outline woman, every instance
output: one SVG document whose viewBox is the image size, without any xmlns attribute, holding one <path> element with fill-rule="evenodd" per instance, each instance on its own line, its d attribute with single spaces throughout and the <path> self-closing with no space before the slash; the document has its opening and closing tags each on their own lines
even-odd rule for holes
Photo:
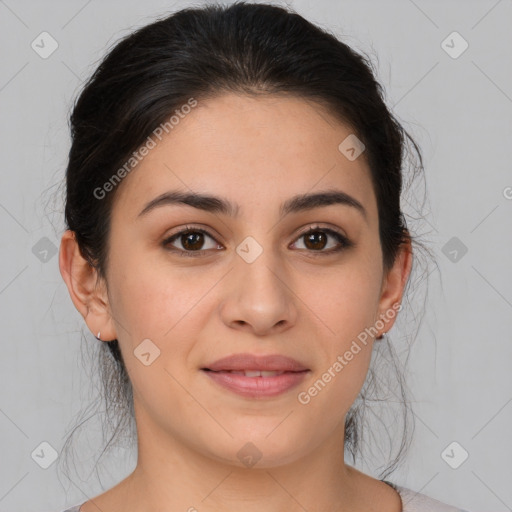
<svg viewBox="0 0 512 512">
<path fill-rule="evenodd" d="M 61 242 L 59 264 L 73 303 L 113 359 L 136 423 L 138 459 L 135 471 L 114 487 L 67 512 L 172 510 L 205 511 L 369 511 L 392 512 L 419 510 L 454 511 L 458 509 L 384 479 L 376 479 L 345 463 L 344 452 L 357 444 L 357 422 L 352 408 L 367 377 L 372 351 L 396 321 L 413 262 L 412 238 L 400 208 L 403 152 L 409 137 L 383 103 L 381 90 L 365 60 L 340 41 L 290 11 L 271 5 L 238 3 L 228 7 L 215 6 L 182 10 L 136 31 L 115 46 L 83 89 L 71 116 L 72 142 L 67 170 L 66 229 Z"/>
</svg>

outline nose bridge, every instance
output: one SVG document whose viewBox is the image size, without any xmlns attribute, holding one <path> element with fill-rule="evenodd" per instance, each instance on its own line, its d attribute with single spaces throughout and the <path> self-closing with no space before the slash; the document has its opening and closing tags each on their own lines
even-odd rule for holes
<svg viewBox="0 0 512 512">
<path fill-rule="evenodd" d="M 276 324 L 283 325 L 294 321 L 294 311 L 293 296 L 286 272 L 285 266 L 279 257 L 278 251 L 271 245 L 272 235 L 268 233 L 264 235 L 248 236 L 236 247 L 235 265 L 230 277 L 233 281 L 230 296 L 226 298 L 226 302 L 224 310 L 224 321 L 230 324 L 249 324 L 256 331 L 263 333 L 273 328 Z"/>
<path fill-rule="evenodd" d="M 236 261 L 237 279 L 240 279 L 240 285 L 244 290 L 248 287 L 252 287 L 259 293 L 267 294 L 270 293 L 277 293 L 283 285 L 282 281 L 283 277 L 279 277 L 284 271 L 276 250 L 272 245 L 272 237 L 270 233 L 257 235 L 260 241 L 258 241 L 255 236 L 250 235 L 244 238 L 240 244 L 236 247 L 236 252 L 238 257 Z"/>
</svg>

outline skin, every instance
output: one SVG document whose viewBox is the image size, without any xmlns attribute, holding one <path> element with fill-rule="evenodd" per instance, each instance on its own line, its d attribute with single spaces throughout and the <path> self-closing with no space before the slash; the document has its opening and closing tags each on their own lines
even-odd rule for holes
<svg viewBox="0 0 512 512">
<path fill-rule="evenodd" d="M 101 331 L 101 340 L 118 339 L 133 387 L 138 439 L 138 458 L 136 470 L 115 487 L 83 504 L 81 512 L 169 510 L 228 511 L 401 511 L 400 496 L 390 486 L 358 471 L 343 461 L 344 418 L 365 381 L 374 338 L 306 405 L 299 403 L 296 395 L 312 386 L 361 333 L 400 301 L 413 263 L 410 244 L 403 245 L 392 269 L 384 273 L 378 229 L 377 204 L 364 154 L 350 162 L 337 147 L 352 131 L 317 105 L 303 99 L 283 96 L 249 97 L 230 93 L 201 102 L 175 126 L 120 184 L 113 207 L 107 281 L 101 281 L 80 254 L 72 233 L 66 230 L 61 241 L 59 265 L 72 300 L 94 335 Z M 238 396 L 218 386 L 199 369 L 222 357 L 241 352 L 287 355 L 305 364 L 311 370 L 301 385 L 274 398 L 256 399 Z M 138 218 L 147 202 L 169 190 L 191 191 L 221 196 L 240 205 L 238 217 L 203 211 L 187 205 L 166 205 Z M 337 203 L 279 217 L 279 205 L 292 196 L 333 188 L 348 193 L 365 207 L 366 218 L 355 208 Z M 169 246 L 185 251 L 184 236 L 163 247 L 164 239 L 191 224 L 208 230 L 213 239 L 205 235 L 202 256 L 186 257 L 170 251 Z M 317 224 L 342 232 L 354 245 L 337 253 L 325 254 L 340 243 L 329 234 L 323 245 L 308 244 L 302 232 Z M 137 346 L 147 337 L 160 349 L 160 355 L 147 367 L 133 354 Z M 251 264 L 238 255 L 235 248 L 250 235 L 264 250 Z M 254 467 L 246 467 L 236 454 L 249 441 L 261 452 L 261 458 Z M 377 335 L 391 330 L 393 317 Z"/>
</svg>

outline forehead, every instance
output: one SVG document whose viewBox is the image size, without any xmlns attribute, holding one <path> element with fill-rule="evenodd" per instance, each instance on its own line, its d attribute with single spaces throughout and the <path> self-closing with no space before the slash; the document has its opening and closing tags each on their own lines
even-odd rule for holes
<svg viewBox="0 0 512 512">
<path fill-rule="evenodd" d="M 280 203 L 289 196 L 311 192 L 316 189 L 337 188 L 355 197 L 364 204 L 370 216 L 377 213 L 370 176 L 364 153 L 354 160 L 349 160 L 339 148 L 341 142 L 354 135 L 351 127 L 340 122 L 319 105 L 311 101 L 291 96 L 252 96 L 225 94 L 208 100 L 199 100 L 194 108 L 183 110 L 159 137 L 151 136 L 155 144 L 123 180 L 116 196 L 116 210 L 122 210 L 124 217 L 135 218 L 148 201 L 169 190 L 191 191 L 223 196 L 240 205 L 240 216 L 252 206 L 270 207 L 270 203 Z"/>
</svg>

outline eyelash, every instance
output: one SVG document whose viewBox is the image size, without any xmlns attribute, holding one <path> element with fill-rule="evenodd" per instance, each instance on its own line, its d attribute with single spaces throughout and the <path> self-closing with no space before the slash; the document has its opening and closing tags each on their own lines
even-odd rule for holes
<svg viewBox="0 0 512 512">
<path fill-rule="evenodd" d="M 336 248 L 328 250 L 321 250 L 317 251 L 311 250 L 306 250 L 316 256 L 325 256 L 340 252 L 344 250 L 355 246 L 355 244 L 346 237 L 337 231 L 319 226 L 313 226 L 298 236 L 296 240 L 298 240 L 313 232 L 324 232 L 334 237 L 341 245 Z M 207 235 L 218 243 L 214 237 L 207 231 L 199 227 L 187 226 L 184 229 L 165 239 L 162 243 L 165 249 L 184 257 L 199 257 L 210 250 L 206 249 L 194 251 L 187 251 L 168 246 L 174 241 L 182 235 L 197 232 Z"/>
</svg>

